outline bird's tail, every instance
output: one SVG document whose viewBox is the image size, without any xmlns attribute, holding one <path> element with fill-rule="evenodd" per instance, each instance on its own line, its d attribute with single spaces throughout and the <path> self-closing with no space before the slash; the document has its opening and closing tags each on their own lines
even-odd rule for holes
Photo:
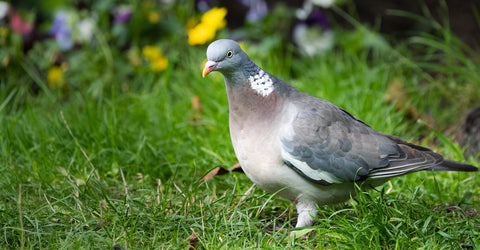
<svg viewBox="0 0 480 250">
<path fill-rule="evenodd" d="M 426 170 L 435 171 L 453 171 L 470 172 L 474 172 L 478 171 L 478 168 L 474 166 L 450 160 L 444 160 L 441 164 L 437 165 L 434 166 Z"/>
</svg>

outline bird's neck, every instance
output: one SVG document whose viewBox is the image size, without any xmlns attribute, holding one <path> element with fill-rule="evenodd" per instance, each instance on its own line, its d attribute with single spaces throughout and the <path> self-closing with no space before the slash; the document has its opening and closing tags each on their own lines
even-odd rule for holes
<svg viewBox="0 0 480 250">
<path fill-rule="evenodd" d="M 283 96 L 274 89 L 267 95 L 263 94 L 252 88 L 248 79 L 242 84 L 230 84 L 226 81 L 226 86 L 228 98 L 229 106 L 230 125 L 242 127 L 260 122 L 267 122 L 275 119 L 274 115 L 279 113 L 275 110 L 283 108 L 285 100 Z"/>
<path fill-rule="evenodd" d="M 227 85 L 233 88 L 239 89 L 244 87 L 248 87 L 253 90 L 254 94 L 264 97 L 267 97 L 275 91 L 277 87 L 282 88 L 281 83 L 283 83 L 259 67 L 249 59 L 245 64 L 241 66 L 242 70 L 235 69 L 230 72 L 223 72 L 224 77 Z"/>
<path fill-rule="evenodd" d="M 277 114 L 276 109 L 281 109 L 288 98 L 288 93 L 291 93 L 291 86 L 271 75 L 249 60 L 241 67 L 243 70 L 235 70 L 231 72 L 222 72 L 224 76 L 225 80 L 229 104 L 230 114 L 230 121 L 241 123 L 247 120 L 267 120 L 271 118 L 272 114 Z"/>
</svg>

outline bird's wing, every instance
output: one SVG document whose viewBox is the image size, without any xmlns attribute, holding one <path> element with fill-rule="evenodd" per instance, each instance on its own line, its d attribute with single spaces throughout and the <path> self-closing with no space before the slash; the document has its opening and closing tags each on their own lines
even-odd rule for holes
<svg viewBox="0 0 480 250">
<path fill-rule="evenodd" d="M 426 169 L 441 162 L 443 158 L 428 149 L 404 142 L 398 138 L 379 133 L 361 121 L 342 109 L 332 104 L 312 97 L 307 101 L 300 102 L 291 124 L 288 124 L 287 132 L 281 138 L 282 148 L 282 156 L 285 163 L 301 175 L 313 182 L 326 185 L 337 183 L 359 181 L 369 178 L 386 178 Z"/>
</svg>

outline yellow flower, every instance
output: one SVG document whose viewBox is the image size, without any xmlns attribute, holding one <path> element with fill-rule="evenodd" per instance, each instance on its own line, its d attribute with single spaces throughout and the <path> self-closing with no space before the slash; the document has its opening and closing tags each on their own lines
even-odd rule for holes
<svg viewBox="0 0 480 250">
<path fill-rule="evenodd" d="M 150 62 L 150 68 L 155 72 L 159 72 L 165 70 L 168 66 L 168 59 L 162 56 L 163 57 L 158 58 L 155 60 Z"/>
<path fill-rule="evenodd" d="M 158 23 L 160 19 L 160 16 L 158 12 L 154 11 L 149 11 L 148 15 L 148 19 L 150 23 Z"/>
<path fill-rule="evenodd" d="M 61 88 L 65 85 L 65 81 L 63 75 L 67 68 L 67 66 L 64 62 L 62 65 L 58 66 L 53 66 L 48 70 L 47 75 L 47 81 L 49 85 L 50 88 L 53 89 Z"/>
<path fill-rule="evenodd" d="M 238 43 L 241 49 L 245 52 L 246 52 L 245 47 L 245 45 L 243 41 L 242 41 L 238 42 Z"/>
<path fill-rule="evenodd" d="M 150 68 L 155 72 L 159 72 L 165 70 L 168 66 L 168 59 L 164 57 L 160 50 L 155 46 L 146 46 L 142 49 L 142 53 L 149 63 L 150 64 Z"/>
<path fill-rule="evenodd" d="M 201 22 L 192 28 L 188 28 L 188 43 L 191 45 L 205 44 L 205 43 L 214 39 L 216 32 L 226 26 L 226 22 L 224 19 L 227 13 L 227 8 L 217 8 L 215 7 L 210 10 L 204 14 L 201 18 Z"/>
<path fill-rule="evenodd" d="M 0 37 L 6 37 L 8 33 L 8 29 L 4 27 L 0 27 Z"/>
<path fill-rule="evenodd" d="M 189 30 L 195 27 L 198 22 L 197 23 L 196 19 L 192 18 L 190 18 L 187 22 L 185 26 L 187 30 Z"/>
<path fill-rule="evenodd" d="M 188 42 L 190 45 L 194 45 L 205 44 L 205 43 L 214 39 L 216 32 L 216 30 L 203 23 L 200 23 L 193 28 L 189 30 L 188 31 Z"/>
<path fill-rule="evenodd" d="M 155 46 L 147 45 L 142 50 L 142 54 L 149 60 L 154 60 L 154 59 L 159 57 L 161 54 L 160 50 Z"/>
<path fill-rule="evenodd" d="M 5 27 L 0 27 L 0 47 L 2 47 L 6 45 L 7 41 L 8 29 Z M 6 58 L 8 57 L 8 53 L 7 53 L 4 58 L 4 62 L 5 62 Z M 4 67 L 6 65 L 3 63 Z M 7 60 L 8 62 L 8 59 Z"/>
<path fill-rule="evenodd" d="M 224 19 L 227 13 L 227 9 L 225 8 L 220 8 L 214 7 L 203 15 L 201 18 L 201 22 L 206 24 L 212 28 L 212 29 L 219 30 L 225 27 L 226 26 L 226 22 Z"/>
</svg>

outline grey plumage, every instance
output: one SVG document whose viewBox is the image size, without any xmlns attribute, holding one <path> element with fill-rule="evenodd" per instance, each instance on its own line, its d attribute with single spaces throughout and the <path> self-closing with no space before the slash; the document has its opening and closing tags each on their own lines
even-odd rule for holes
<svg viewBox="0 0 480 250">
<path fill-rule="evenodd" d="M 429 149 L 406 142 L 397 137 L 378 132 L 344 110 L 333 104 L 298 91 L 283 81 L 264 71 L 252 62 L 235 41 L 223 39 L 213 42 L 207 49 L 207 61 L 203 73 L 204 77 L 212 71 L 218 71 L 223 74 L 225 80 L 230 110 L 230 133 L 235 152 L 243 169 L 249 178 L 262 189 L 272 193 L 281 190 L 278 195 L 296 202 L 299 215 L 296 227 L 312 225 L 317 205 L 330 204 L 344 201 L 354 195 L 354 182 L 364 182 L 372 186 L 380 185 L 390 178 L 422 170 L 437 171 L 477 171 L 477 167 L 448 160 Z"/>
</svg>

